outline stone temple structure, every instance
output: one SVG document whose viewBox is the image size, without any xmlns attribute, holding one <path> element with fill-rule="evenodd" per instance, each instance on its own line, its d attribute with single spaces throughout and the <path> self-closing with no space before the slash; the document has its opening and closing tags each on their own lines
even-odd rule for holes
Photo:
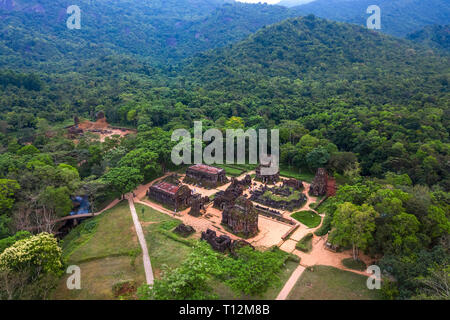
<svg viewBox="0 0 450 320">
<path fill-rule="evenodd" d="M 149 198 L 158 202 L 168 205 L 172 207 L 176 210 L 179 210 L 187 207 L 191 204 L 192 196 L 192 192 L 190 188 L 184 185 L 176 185 L 166 182 L 160 182 L 151 186 L 148 191 L 147 194 Z"/>
<path fill-rule="evenodd" d="M 230 228 L 233 233 L 247 237 L 251 237 L 255 235 L 259 232 L 258 225 L 258 215 L 257 210 L 253 207 L 253 203 L 244 196 L 240 196 L 232 203 L 228 205 L 225 209 L 222 214 L 222 224 Z"/>
<path fill-rule="evenodd" d="M 271 184 L 275 184 L 280 180 L 279 173 L 279 169 L 276 174 L 270 175 L 263 175 L 261 171 L 262 168 L 266 167 L 267 168 L 271 166 L 269 165 L 261 165 L 256 168 L 255 173 L 256 173 L 255 180 L 260 181 L 263 183 Z"/>
<path fill-rule="evenodd" d="M 191 202 L 191 209 L 188 214 L 189 214 L 193 216 L 198 217 L 202 215 L 202 211 L 205 210 L 205 203 L 206 205 L 209 201 L 209 197 L 207 196 L 203 197 L 199 194 L 197 194 L 193 196 Z"/>
<path fill-rule="evenodd" d="M 198 184 L 202 186 L 215 187 L 222 184 L 228 182 L 226 175 L 226 173 L 224 169 L 214 167 L 202 164 L 197 164 L 188 168 L 186 172 L 185 183 L 194 183 Z"/>
<path fill-rule="evenodd" d="M 328 176 L 327 170 L 323 168 L 319 168 L 310 186 L 309 194 L 317 197 L 318 196 L 323 196 L 327 194 Z"/>
<path fill-rule="evenodd" d="M 216 232 L 210 229 L 207 229 L 206 232 L 202 232 L 201 235 L 201 240 L 205 240 L 206 241 L 211 245 L 213 249 L 220 252 L 224 252 L 230 248 L 232 243 L 232 242 L 231 238 L 226 235 L 223 235 L 217 236 Z"/>
<path fill-rule="evenodd" d="M 303 189 L 304 185 L 303 185 L 302 181 L 295 179 L 292 178 L 292 179 L 283 180 L 283 187 L 289 187 L 294 189 L 295 190 L 299 190 Z"/>
<path fill-rule="evenodd" d="M 233 203 L 237 198 L 243 194 L 244 186 L 241 182 L 236 179 L 233 179 L 231 184 L 229 185 L 225 191 L 218 191 L 214 199 L 214 204 L 212 205 L 216 208 L 223 210 L 228 206 Z"/>
</svg>

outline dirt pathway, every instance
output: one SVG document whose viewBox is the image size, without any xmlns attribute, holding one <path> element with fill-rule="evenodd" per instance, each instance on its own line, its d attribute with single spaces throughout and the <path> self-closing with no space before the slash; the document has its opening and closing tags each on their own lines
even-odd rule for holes
<svg viewBox="0 0 450 320">
<path fill-rule="evenodd" d="M 301 265 L 299 265 L 294 271 L 278 295 L 276 299 L 277 300 L 286 300 L 286 299 L 291 291 L 306 268 Z"/>
<path fill-rule="evenodd" d="M 154 277 L 150 259 L 148 251 L 147 245 L 141 224 L 138 218 L 132 197 L 128 195 L 128 200 L 130 209 L 132 216 L 135 228 L 138 238 L 142 250 L 144 269 L 145 271 L 146 281 L 148 285 L 153 286 L 154 281 Z"/>
</svg>

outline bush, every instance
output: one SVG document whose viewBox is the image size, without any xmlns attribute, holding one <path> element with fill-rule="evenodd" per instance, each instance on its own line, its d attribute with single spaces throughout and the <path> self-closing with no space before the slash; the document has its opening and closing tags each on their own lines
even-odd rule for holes
<svg viewBox="0 0 450 320">
<path fill-rule="evenodd" d="M 0 240 L 0 254 L 7 248 L 11 247 L 16 241 L 24 239 L 32 236 L 32 234 L 30 232 L 26 231 L 19 231 L 14 235 Z"/>
<path fill-rule="evenodd" d="M 347 258 L 342 260 L 342 264 L 347 268 L 349 269 L 361 271 L 365 271 L 367 268 L 366 264 L 363 261 L 359 260 L 355 260 L 352 258 Z"/>
<path fill-rule="evenodd" d="M 331 229 L 332 216 L 328 214 L 327 214 L 324 219 L 321 227 L 317 230 L 316 229 L 315 235 L 319 236 L 323 236 L 327 234 Z"/>
<path fill-rule="evenodd" d="M 312 243 L 313 235 L 312 233 L 309 233 L 303 237 L 296 245 L 296 249 L 301 250 L 299 251 L 307 252 L 311 251 L 312 247 Z"/>
<path fill-rule="evenodd" d="M 135 281 L 131 280 L 127 280 L 129 281 L 122 281 L 114 284 L 112 288 L 113 293 L 115 297 L 128 298 L 133 297 L 137 290 L 137 285 Z"/>
</svg>

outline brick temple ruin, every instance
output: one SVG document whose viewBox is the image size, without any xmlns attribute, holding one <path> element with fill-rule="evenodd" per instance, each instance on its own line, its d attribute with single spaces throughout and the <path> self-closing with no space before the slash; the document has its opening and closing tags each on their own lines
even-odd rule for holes
<svg viewBox="0 0 450 320">
<path fill-rule="evenodd" d="M 205 230 L 207 231 L 201 233 L 201 239 L 209 243 L 214 250 L 224 253 L 225 251 L 229 250 L 232 255 L 236 257 L 238 256 L 238 250 L 244 247 L 249 247 L 255 250 L 254 246 L 248 242 L 240 239 L 236 240 L 232 240 L 229 236 L 223 235 L 217 236 L 216 232 L 210 229 Z"/>
<path fill-rule="evenodd" d="M 206 204 L 210 202 L 210 200 L 208 196 L 203 197 L 199 194 L 194 194 L 192 198 L 191 203 L 191 208 L 188 214 L 193 216 L 198 217 L 202 215 L 202 212 L 206 210 Z"/>
<path fill-rule="evenodd" d="M 293 188 L 295 190 L 302 190 L 304 187 L 303 182 L 299 180 L 293 178 L 289 178 L 291 179 L 283 180 L 282 186 L 285 187 Z"/>
<path fill-rule="evenodd" d="M 240 196 L 232 203 L 227 206 L 222 213 L 222 221 L 221 223 L 228 227 L 235 234 L 242 235 L 245 237 L 251 237 L 255 235 L 259 232 L 258 225 L 258 212 L 254 207 L 252 202 L 244 196 Z"/>
<path fill-rule="evenodd" d="M 99 136 L 101 141 L 104 141 L 106 137 L 111 137 L 115 135 L 122 137 L 132 133 L 136 133 L 136 130 L 126 129 L 128 128 L 114 127 L 109 125 L 106 118 L 104 111 L 100 111 L 95 114 L 95 122 L 87 120 L 80 121 L 80 118 L 76 115 L 73 117 L 74 123 L 73 125 L 66 127 L 67 133 L 68 138 L 73 139 L 77 139 L 85 135 L 85 133 L 93 133 Z"/>
<path fill-rule="evenodd" d="M 309 194 L 317 197 L 318 196 L 323 196 L 327 194 L 328 176 L 327 170 L 323 168 L 319 168 L 310 186 L 309 193 Z"/>
<path fill-rule="evenodd" d="M 264 168 L 268 168 L 270 167 L 270 163 L 269 165 L 263 165 L 261 164 L 256 168 L 255 173 L 256 173 L 255 180 L 259 181 L 266 184 L 275 184 L 280 180 L 279 169 L 278 170 L 275 174 L 269 175 L 264 175 L 261 173 L 261 169 Z"/>
<path fill-rule="evenodd" d="M 184 185 L 177 185 L 166 182 L 160 182 L 155 184 L 150 187 L 147 193 L 148 197 L 154 201 L 168 205 L 178 211 L 187 207 L 191 205 L 192 197 L 192 190 L 188 186 Z"/>
<path fill-rule="evenodd" d="M 229 205 L 233 203 L 237 198 L 243 194 L 246 179 L 242 182 L 234 178 L 233 178 L 231 183 L 227 188 L 225 191 L 218 191 L 214 199 L 214 203 L 213 206 L 218 209 L 223 210 Z M 251 177 L 250 179 L 250 184 L 251 182 Z"/>
<path fill-rule="evenodd" d="M 192 183 L 197 184 L 201 186 L 211 187 L 215 187 L 224 184 L 228 182 L 226 175 L 226 171 L 222 168 L 218 168 L 202 164 L 197 164 L 188 168 L 186 172 L 185 182 L 190 184 Z"/>
</svg>

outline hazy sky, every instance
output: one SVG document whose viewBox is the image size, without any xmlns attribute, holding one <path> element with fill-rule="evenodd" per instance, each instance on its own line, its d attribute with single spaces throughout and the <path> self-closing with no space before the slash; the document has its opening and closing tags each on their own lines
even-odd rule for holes
<svg viewBox="0 0 450 320">
<path fill-rule="evenodd" d="M 275 4 L 281 1 L 282 0 L 237 0 L 235 1 L 250 3 L 258 3 L 258 2 L 271 4 Z M 297 0 L 298 4 L 306 3 L 311 2 L 316 0 Z"/>
<path fill-rule="evenodd" d="M 274 4 L 280 2 L 280 0 L 237 0 L 235 1 L 250 3 L 256 3 L 260 2 L 264 3 L 265 2 L 269 4 Z"/>
</svg>

